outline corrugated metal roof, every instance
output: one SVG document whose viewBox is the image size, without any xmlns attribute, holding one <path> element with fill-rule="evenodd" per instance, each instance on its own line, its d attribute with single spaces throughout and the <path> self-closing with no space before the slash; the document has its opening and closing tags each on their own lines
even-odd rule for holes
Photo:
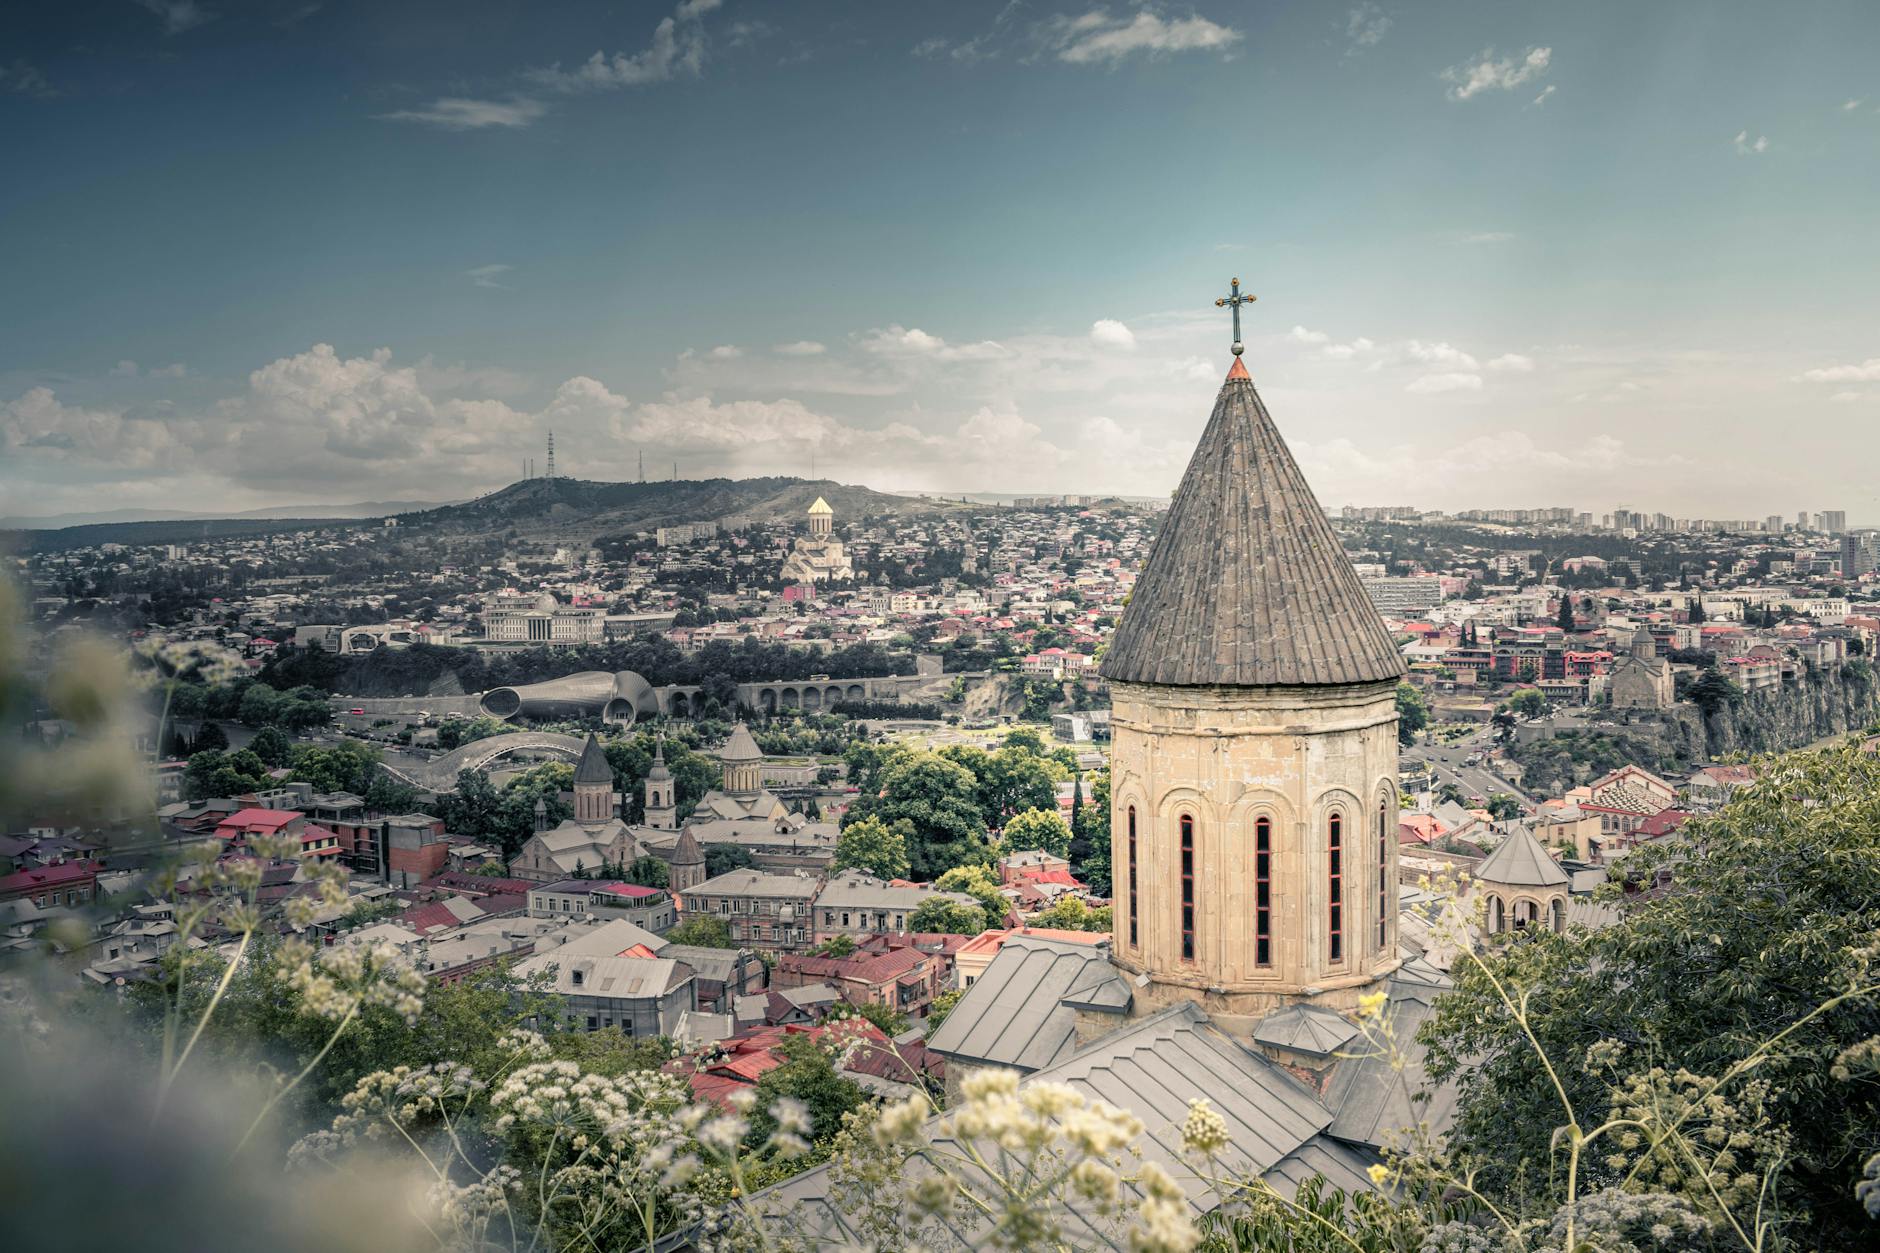
<svg viewBox="0 0 1880 1253">
<path fill-rule="evenodd" d="M 1350 1021 L 1328 1009 L 1306 1004 L 1296 1004 L 1270 1014 L 1256 1025 L 1252 1038 L 1258 1043 L 1318 1057 L 1330 1056 L 1351 1041 L 1358 1033 L 1358 1028 Z"/>
<path fill-rule="evenodd" d="M 1389 983 L 1390 999 L 1383 1013 L 1392 1039 L 1403 1043 L 1404 1058 L 1392 1058 L 1385 1049 L 1363 1040 L 1353 1044 L 1334 1070 L 1323 1099 L 1336 1115 L 1327 1133 L 1339 1140 L 1376 1149 L 1402 1141 L 1397 1132 L 1424 1122 L 1436 1136 L 1444 1133 L 1453 1121 L 1458 1093 L 1454 1080 L 1437 1086 L 1427 1074 L 1423 1049 L 1412 1042 L 1433 1011 L 1433 1000 L 1445 990 L 1394 978 Z"/>
<path fill-rule="evenodd" d="M 1101 665 L 1102 677 L 1114 681 L 1197 686 L 1328 685 L 1397 680 L 1405 671 L 1399 652 L 1249 378 L 1228 378 Z"/>
<path fill-rule="evenodd" d="M 1060 1003 L 1076 988 L 1084 997 L 1097 995 L 1096 986 L 1104 977 L 1123 983 L 1109 963 L 1107 949 L 1015 936 L 1007 940 L 981 977 L 968 989 L 929 1040 L 929 1047 L 951 1058 L 1034 1071 L 1068 1056 L 1074 1047 L 1076 1010 Z"/>
<path fill-rule="evenodd" d="M 1136 1146 L 1143 1159 L 1163 1167 L 1182 1185 L 1194 1210 L 1206 1212 L 1221 1199 L 1181 1155 L 1180 1127 L 1192 1098 L 1206 1098 L 1228 1123 L 1232 1145 L 1223 1157 L 1226 1174 L 1258 1174 L 1283 1195 L 1291 1196 L 1301 1182 L 1317 1173 L 1349 1191 L 1370 1191 L 1373 1187 L 1365 1172 L 1370 1158 L 1324 1134 L 1332 1119 L 1330 1111 L 1284 1070 L 1226 1036 L 1195 1006 L 1184 1002 L 1092 1043 L 1078 1054 L 1025 1080 L 1065 1083 L 1090 1098 L 1133 1112 L 1146 1127 Z M 857 1236 L 830 1201 L 830 1171 L 824 1165 L 757 1195 L 752 1200 L 763 1212 L 791 1219 L 818 1240 Z M 1120 1230 L 1094 1215 L 1075 1212 L 1068 1242 L 1076 1249 L 1121 1249 L 1127 1247 Z M 953 1221 L 938 1248 L 980 1248 L 977 1228 Z"/>
</svg>

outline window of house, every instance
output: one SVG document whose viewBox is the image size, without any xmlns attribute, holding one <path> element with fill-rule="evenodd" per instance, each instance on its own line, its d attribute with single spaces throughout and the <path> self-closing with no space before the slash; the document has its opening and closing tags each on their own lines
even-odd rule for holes
<svg viewBox="0 0 1880 1253">
<path fill-rule="evenodd" d="M 1181 952 L 1183 960 L 1193 960 L 1195 955 L 1194 903 L 1195 899 L 1194 870 L 1194 824 L 1191 815 L 1184 814 L 1179 817 L 1180 843 L 1181 913 Z"/>
<path fill-rule="evenodd" d="M 590 1015 L 587 1019 L 588 1028 L 591 1032 L 597 1030 L 599 1025 L 597 1017 Z"/>
<path fill-rule="evenodd" d="M 1255 913 L 1256 965 L 1265 967 L 1272 965 L 1272 912 L 1271 908 L 1272 824 L 1270 819 L 1264 816 L 1257 819 L 1255 825 Z"/>
<path fill-rule="evenodd" d="M 1377 816 L 1377 911 L 1376 932 L 1378 949 L 1382 951 L 1386 945 L 1389 910 L 1388 871 L 1388 799 L 1380 798 Z"/>
<path fill-rule="evenodd" d="M 1137 845 L 1137 820 L 1136 811 L 1133 805 L 1127 810 L 1127 862 L 1129 941 L 1132 948 L 1138 945 Z"/>
<path fill-rule="evenodd" d="M 1342 814 L 1333 813 L 1328 820 L 1328 850 L 1329 854 L 1328 873 L 1328 925 L 1329 959 L 1335 962 L 1343 959 L 1343 905 Z"/>
</svg>

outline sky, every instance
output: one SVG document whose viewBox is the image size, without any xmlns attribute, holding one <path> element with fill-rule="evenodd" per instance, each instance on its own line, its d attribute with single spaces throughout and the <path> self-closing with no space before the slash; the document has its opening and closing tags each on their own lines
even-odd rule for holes
<svg viewBox="0 0 1880 1253">
<path fill-rule="evenodd" d="M 679 476 L 812 474 L 885 490 L 1166 494 L 1177 484 L 1231 359 L 1229 318 L 1212 304 L 1236 275 L 1259 300 L 1243 312 L 1247 365 L 1323 503 L 1649 510 L 1722 519 L 1834 509 L 1880 524 L 1880 6 L 1862 2 L 1107 3 L 472 0 L 14 0 L 0 19 L 0 515 L 135 508 L 235 511 L 292 504 L 464 498 L 517 479 L 554 430 L 560 473 L 596 479 Z"/>
</svg>

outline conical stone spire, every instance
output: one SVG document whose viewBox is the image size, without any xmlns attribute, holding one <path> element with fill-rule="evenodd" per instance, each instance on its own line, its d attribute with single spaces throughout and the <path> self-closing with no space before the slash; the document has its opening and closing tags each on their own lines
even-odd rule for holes
<svg viewBox="0 0 1880 1253">
<path fill-rule="evenodd" d="M 573 780 L 576 785 L 612 785 L 614 775 L 603 748 L 595 735 L 590 731 L 583 749 Z"/>
<path fill-rule="evenodd" d="M 1100 669 L 1109 681 L 1165 685 L 1254 687 L 1359 684 L 1397 680 L 1404 672 L 1400 654 L 1238 357 L 1223 387 Z"/>
</svg>

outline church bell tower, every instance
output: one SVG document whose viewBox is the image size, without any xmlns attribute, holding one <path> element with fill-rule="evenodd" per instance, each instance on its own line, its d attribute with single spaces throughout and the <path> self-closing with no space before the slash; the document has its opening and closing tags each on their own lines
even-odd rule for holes
<svg viewBox="0 0 1880 1253">
<path fill-rule="evenodd" d="M 675 782 L 663 756 L 663 735 L 656 742 L 655 758 L 645 780 L 644 803 L 644 821 L 647 826 L 663 830 L 674 830 L 677 825 Z"/>
<path fill-rule="evenodd" d="M 1398 742 L 1395 691 L 1404 669 L 1399 653 L 1240 361 L 1238 281 L 1228 302 L 1235 306 L 1235 359 L 1101 667 L 1112 691 L 1113 961 L 1136 978 L 1137 1013 L 1191 999 L 1225 1026 L 1245 1025 L 1290 1002 L 1309 1001 L 1342 1012 L 1396 968 Z"/>
</svg>

